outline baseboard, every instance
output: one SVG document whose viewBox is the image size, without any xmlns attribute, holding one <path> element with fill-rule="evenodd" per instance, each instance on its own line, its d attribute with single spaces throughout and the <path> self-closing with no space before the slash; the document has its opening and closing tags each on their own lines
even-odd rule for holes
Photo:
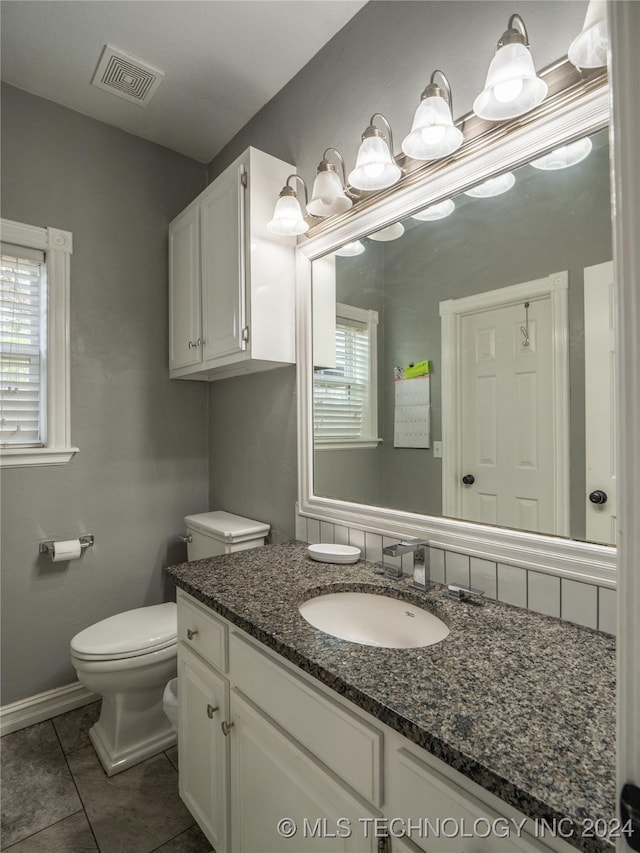
<svg viewBox="0 0 640 853">
<path fill-rule="evenodd" d="M 78 682 L 35 695 L 0 708 L 0 737 L 90 703 L 99 699 L 98 695 L 90 691 Z"/>
</svg>

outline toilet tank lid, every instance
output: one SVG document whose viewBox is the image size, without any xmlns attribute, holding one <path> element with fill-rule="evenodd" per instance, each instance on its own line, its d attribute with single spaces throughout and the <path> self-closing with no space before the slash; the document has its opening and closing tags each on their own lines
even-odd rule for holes
<svg viewBox="0 0 640 853">
<path fill-rule="evenodd" d="M 270 525 L 223 511 L 210 512 L 186 516 L 184 520 L 187 528 L 196 531 L 213 536 L 225 542 L 234 543 L 257 537 L 266 537 L 270 529 Z"/>
<path fill-rule="evenodd" d="M 71 641 L 71 650 L 80 655 L 103 656 L 108 655 L 116 656 L 134 652 L 141 652 L 164 648 L 177 640 L 177 610 L 174 602 L 134 609 L 119 613 L 93 624 L 75 635 Z"/>
</svg>

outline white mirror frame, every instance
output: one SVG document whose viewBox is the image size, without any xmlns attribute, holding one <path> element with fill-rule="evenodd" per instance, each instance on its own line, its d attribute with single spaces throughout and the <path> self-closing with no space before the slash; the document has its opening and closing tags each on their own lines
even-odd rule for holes
<svg viewBox="0 0 640 853">
<path fill-rule="evenodd" d="M 298 511 L 303 516 L 393 537 L 420 536 L 429 539 L 434 546 L 469 554 L 481 558 L 611 587 L 616 587 L 617 548 L 442 517 L 416 514 L 318 496 L 313 491 L 312 331 L 311 298 L 312 261 L 334 250 L 344 243 L 358 239 L 439 200 L 453 196 L 469 186 L 489 177 L 526 163 L 543 152 L 607 126 L 609 122 L 609 89 L 605 82 L 599 87 L 554 110 L 548 110 L 534 120 L 514 127 L 483 146 L 470 146 L 467 153 L 462 149 L 449 165 L 429 172 L 422 180 L 417 175 L 394 191 L 387 191 L 376 201 L 339 217 L 333 227 L 324 225 L 318 234 L 298 244 L 297 258 Z"/>
</svg>

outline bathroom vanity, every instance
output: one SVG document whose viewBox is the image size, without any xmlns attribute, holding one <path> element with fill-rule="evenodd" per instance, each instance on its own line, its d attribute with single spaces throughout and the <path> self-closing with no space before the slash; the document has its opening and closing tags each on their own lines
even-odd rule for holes
<svg viewBox="0 0 640 853">
<path fill-rule="evenodd" d="M 605 836 L 615 829 L 615 638 L 490 600 L 479 606 L 450 600 L 441 586 L 426 594 L 411 591 L 408 578 L 394 581 L 375 573 L 372 563 L 337 566 L 312 562 L 303 543 L 287 543 L 172 567 L 165 571 L 178 587 L 179 755 L 181 796 L 217 851 L 374 851 L 378 850 L 477 853 L 579 849 L 591 853 L 613 849 Z M 320 594 L 350 590 L 382 593 L 428 609 L 450 627 L 449 636 L 435 645 L 410 649 L 377 648 L 343 641 L 311 627 L 298 612 L 299 603 Z"/>
</svg>

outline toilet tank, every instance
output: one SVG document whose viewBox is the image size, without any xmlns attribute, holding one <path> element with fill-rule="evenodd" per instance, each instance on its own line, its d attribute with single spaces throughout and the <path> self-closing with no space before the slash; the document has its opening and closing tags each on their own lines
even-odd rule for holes
<svg viewBox="0 0 640 853">
<path fill-rule="evenodd" d="M 262 546 L 270 530 L 270 525 L 223 511 L 214 511 L 187 516 L 184 520 L 188 539 L 187 550 L 189 561 L 227 554 Z"/>
</svg>

